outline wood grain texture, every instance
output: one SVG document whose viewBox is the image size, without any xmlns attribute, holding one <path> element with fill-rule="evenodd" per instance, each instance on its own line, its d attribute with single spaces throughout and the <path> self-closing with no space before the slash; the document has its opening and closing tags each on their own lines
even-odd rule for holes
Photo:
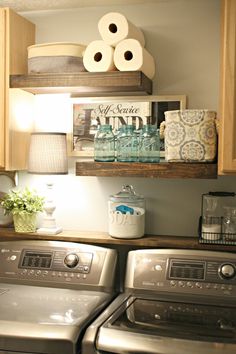
<svg viewBox="0 0 236 354">
<path fill-rule="evenodd" d="M 30 139 L 30 132 L 33 131 L 34 103 L 34 96 L 29 93 L 19 89 L 10 90 L 8 100 L 9 98 L 8 123 L 8 157 L 6 160 L 6 164 L 5 166 L 7 170 L 26 170 L 28 163 L 28 158 Z M 28 107 L 23 112 L 22 111 L 22 107 Z"/>
<path fill-rule="evenodd" d="M 104 162 L 105 163 L 90 161 L 84 162 L 76 162 L 76 175 L 79 176 L 118 177 L 129 177 L 127 176 L 136 177 L 163 178 L 193 178 L 212 179 L 217 178 L 217 165 L 212 163 L 211 164 L 203 163 L 165 163 L 165 162 L 157 164 L 145 163 L 126 163 L 116 162 L 112 163 Z"/>
<path fill-rule="evenodd" d="M 6 33 L 5 26 L 5 11 L 2 7 L 0 10 L 0 49 L 1 47 L 0 56 L 0 169 L 5 168 L 5 103 L 6 85 L 6 81 L 5 83 L 6 77 L 5 73 L 6 71 L 6 50 L 5 43 L 6 39 L 5 37 Z"/>
<path fill-rule="evenodd" d="M 148 94 L 152 94 L 152 81 L 147 78 L 143 73 L 138 71 L 128 72 L 123 72 L 116 71 L 112 72 L 105 72 L 93 73 L 87 72 L 64 74 L 47 74 L 13 75 L 10 79 L 10 87 L 15 88 L 21 88 L 34 94 L 43 93 L 59 93 L 68 92 L 74 95 L 91 94 L 93 93 L 103 95 L 111 93 L 113 94 L 124 93 Z"/>
<path fill-rule="evenodd" d="M 27 47 L 35 42 L 35 25 L 33 24 L 23 17 L 17 14 L 8 8 L 2 8 L 0 11 L 0 46 L 1 50 L 0 59 L 0 169 L 11 170 L 18 170 L 26 168 L 26 150 L 28 147 L 29 133 L 26 129 L 22 130 L 22 126 L 19 122 L 19 117 L 17 117 L 18 123 L 11 113 L 9 86 L 9 74 L 23 74 L 27 73 Z M 15 107 L 11 110 L 16 112 Z M 26 118 L 21 116 L 20 119 L 24 119 Z"/>
<path fill-rule="evenodd" d="M 9 87 L 9 80 L 10 74 L 26 74 L 28 57 L 27 47 L 35 43 L 35 25 L 23 17 L 19 15 L 10 9 L 6 9 L 7 29 L 7 53 L 6 57 L 8 69 L 7 72 L 6 105 L 5 130 L 6 138 L 5 143 L 6 155 L 5 168 L 8 170 L 22 170 L 27 168 L 28 151 L 30 135 L 32 128 L 30 121 L 33 122 L 33 114 L 30 118 L 24 111 L 24 117 L 21 109 L 19 107 L 25 106 L 29 112 L 30 106 L 28 105 L 30 98 L 26 97 L 26 92 L 10 92 Z M 22 120 L 24 120 L 24 129 L 22 129 Z M 12 97 L 20 97 L 20 98 L 15 99 Z M 29 93 L 28 96 L 32 96 Z"/>
<path fill-rule="evenodd" d="M 9 56 L 7 59 L 9 67 L 9 75 L 18 74 L 27 74 L 28 68 L 28 56 L 27 47 L 35 43 L 35 25 L 26 19 L 10 9 L 6 9 L 7 19 L 6 17 L 8 30 L 7 33 L 7 44 L 8 48 L 7 52 Z"/>
<path fill-rule="evenodd" d="M 102 232 L 91 232 L 87 231 L 65 230 L 61 233 L 56 235 L 42 235 L 35 233 L 17 233 L 11 228 L 0 228 L 0 241 L 15 240 L 56 240 L 68 242 L 76 242 L 106 246 L 112 246 L 123 247 L 131 249 L 144 248 L 161 248 L 194 249 L 216 250 L 221 251 L 227 251 L 236 252 L 236 246 L 232 246 L 207 244 L 200 244 L 197 237 L 166 236 L 156 235 L 146 235 L 142 238 L 138 239 L 120 239 L 112 238 L 108 233 Z"/>
<path fill-rule="evenodd" d="M 221 54 L 221 71 L 220 94 L 220 101 L 219 116 L 220 120 L 219 143 L 219 153 L 218 174 L 235 174 L 236 170 L 236 94 L 236 0 L 222 0 L 222 19 Z"/>
</svg>

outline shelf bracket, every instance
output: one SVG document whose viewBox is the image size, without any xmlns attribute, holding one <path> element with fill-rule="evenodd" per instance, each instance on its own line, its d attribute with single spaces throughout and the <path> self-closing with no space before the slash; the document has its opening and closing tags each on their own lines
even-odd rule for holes
<svg viewBox="0 0 236 354">
<path fill-rule="evenodd" d="M 18 185 L 18 175 L 17 171 L 0 171 L 0 175 L 4 175 L 8 177 L 13 181 L 15 187 L 16 186 Z"/>
</svg>

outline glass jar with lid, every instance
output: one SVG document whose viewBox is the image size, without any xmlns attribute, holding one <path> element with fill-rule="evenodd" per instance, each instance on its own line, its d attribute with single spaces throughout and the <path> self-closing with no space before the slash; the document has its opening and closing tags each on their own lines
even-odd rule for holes
<svg viewBox="0 0 236 354">
<path fill-rule="evenodd" d="M 145 225 L 145 200 L 143 196 L 136 194 L 132 185 L 123 185 L 121 191 L 114 195 L 110 196 L 108 204 L 109 214 L 109 233 L 112 237 L 119 238 L 139 238 L 144 235 Z"/>
<path fill-rule="evenodd" d="M 160 140 L 159 131 L 156 126 L 155 126 L 149 124 L 145 125 L 144 125 L 141 131 L 139 143 L 139 162 L 150 163 L 156 163 L 160 162 Z"/>
<path fill-rule="evenodd" d="M 218 211 L 219 197 L 214 195 L 205 195 L 203 196 L 202 207 L 202 229 L 201 236 L 203 239 L 212 241 L 217 240 L 221 238 L 221 217 L 218 216 Z"/>
<path fill-rule="evenodd" d="M 223 232 L 226 240 L 236 240 L 236 207 L 234 206 L 224 206 L 223 209 L 224 209 L 223 226 Z"/>
<path fill-rule="evenodd" d="M 100 126 L 95 136 L 94 141 L 94 160 L 100 162 L 111 162 L 115 160 L 115 137 L 112 131 L 112 126 L 108 124 L 106 124 Z"/>
<path fill-rule="evenodd" d="M 124 162 L 134 162 L 138 161 L 138 139 L 137 135 L 135 131 L 135 126 L 131 125 L 122 125 L 119 130 L 117 137 L 116 145 L 117 161 Z"/>
</svg>

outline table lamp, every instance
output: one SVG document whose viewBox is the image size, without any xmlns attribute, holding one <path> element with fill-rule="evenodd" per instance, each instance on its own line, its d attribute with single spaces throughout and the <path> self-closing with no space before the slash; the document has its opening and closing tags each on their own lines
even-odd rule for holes
<svg viewBox="0 0 236 354">
<path fill-rule="evenodd" d="M 36 133 L 32 133 L 30 142 L 28 166 L 28 172 L 33 174 L 48 175 L 59 175 L 68 173 L 67 148 L 66 137 L 66 133 L 44 132 L 38 132 Z M 45 215 L 43 220 L 42 227 L 37 230 L 38 233 L 45 234 L 57 234 L 61 232 L 63 228 L 56 226 L 56 221 L 53 215 L 56 207 L 53 201 L 52 195 L 53 183 L 48 181 L 47 186 L 47 197 L 44 206 Z"/>
</svg>

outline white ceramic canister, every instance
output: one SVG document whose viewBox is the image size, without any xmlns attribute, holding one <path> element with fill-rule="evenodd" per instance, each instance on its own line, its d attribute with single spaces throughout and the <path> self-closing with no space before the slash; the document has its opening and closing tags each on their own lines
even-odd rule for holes
<svg viewBox="0 0 236 354">
<path fill-rule="evenodd" d="M 109 199 L 108 205 L 109 215 L 109 235 L 113 237 L 118 238 L 131 239 L 140 238 L 144 235 L 145 225 L 145 202 L 144 197 L 135 193 L 133 186 L 129 185 L 123 185 L 122 190 L 115 195 L 111 195 Z"/>
</svg>

